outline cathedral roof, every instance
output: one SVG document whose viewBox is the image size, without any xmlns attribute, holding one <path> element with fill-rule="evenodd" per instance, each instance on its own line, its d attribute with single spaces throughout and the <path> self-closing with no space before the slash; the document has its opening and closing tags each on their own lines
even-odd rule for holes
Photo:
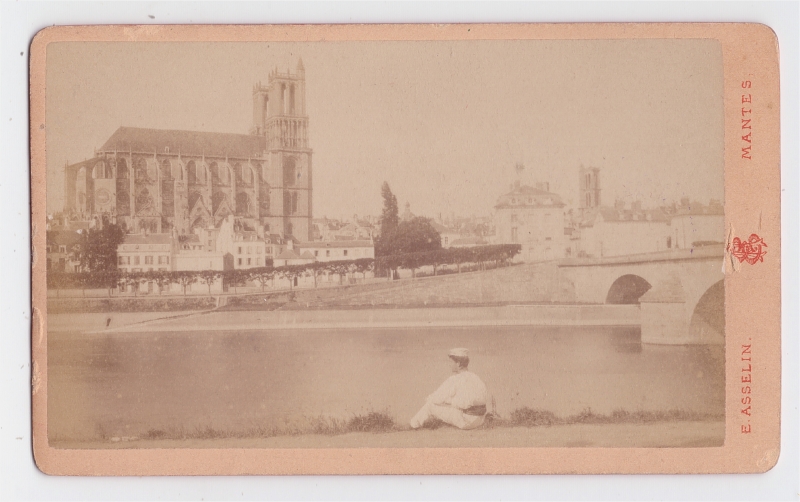
<svg viewBox="0 0 800 502">
<path fill-rule="evenodd" d="M 152 152 L 163 153 L 168 150 L 172 154 L 180 153 L 186 155 L 244 158 L 259 156 L 266 150 L 266 140 L 264 136 L 196 131 L 168 130 L 127 127 L 119 127 L 99 150 L 107 152 L 117 151 L 122 152 L 132 151 L 137 152 Z"/>
</svg>

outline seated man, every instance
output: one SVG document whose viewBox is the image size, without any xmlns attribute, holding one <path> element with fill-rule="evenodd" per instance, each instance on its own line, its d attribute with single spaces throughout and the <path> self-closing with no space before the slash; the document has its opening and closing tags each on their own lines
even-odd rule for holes
<svg viewBox="0 0 800 502">
<path fill-rule="evenodd" d="M 425 404 L 411 420 L 410 424 L 413 429 L 420 428 L 429 417 L 435 417 L 458 428 L 467 430 L 476 428 L 483 424 L 486 413 L 487 388 L 478 376 L 467 370 L 469 359 L 467 349 L 451 349 L 449 356 L 452 361 L 452 370 L 454 374 L 447 379 L 435 392 L 428 397 Z"/>
</svg>

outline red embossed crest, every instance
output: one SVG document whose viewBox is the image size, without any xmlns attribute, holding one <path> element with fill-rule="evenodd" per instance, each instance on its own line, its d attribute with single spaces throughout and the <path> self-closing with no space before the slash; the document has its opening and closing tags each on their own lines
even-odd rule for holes
<svg viewBox="0 0 800 502">
<path fill-rule="evenodd" d="M 728 251 L 741 262 L 745 261 L 752 265 L 758 262 L 763 262 L 763 257 L 766 253 L 767 244 L 756 234 L 751 234 L 747 241 L 742 241 L 739 237 L 735 237 L 732 242 L 728 247 Z"/>
</svg>

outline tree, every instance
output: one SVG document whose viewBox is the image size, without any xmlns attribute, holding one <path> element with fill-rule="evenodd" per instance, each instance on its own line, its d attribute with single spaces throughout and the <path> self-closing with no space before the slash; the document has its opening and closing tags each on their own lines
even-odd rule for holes
<svg viewBox="0 0 800 502">
<path fill-rule="evenodd" d="M 281 276 L 289 280 L 290 285 L 290 289 L 293 289 L 295 279 L 296 279 L 304 275 L 306 267 L 306 265 L 288 265 L 281 267 L 280 266 L 278 270 Z"/>
<path fill-rule="evenodd" d="M 385 244 L 384 250 L 388 254 L 395 254 L 414 253 L 430 251 L 436 251 L 441 249 L 441 238 L 439 234 L 430 223 L 430 219 L 422 217 L 416 217 L 408 221 L 401 222 Z"/>
<path fill-rule="evenodd" d="M 353 261 L 343 261 L 338 261 L 327 262 L 327 268 L 333 273 L 339 275 L 339 283 L 343 284 L 345 278 L 350 270 L 350 266 Z"/>
<path fill-rule="evenodd" d="M 361 273 L 364 280 L 366 280 L 366 273 L 374 270 L 375 261 L 371 258 L 361 258 L 356 260 L 355 260 L 354 264 L 357 272 Z"/>
<path fill-rule="evenodd" d="M 253 269 L 250 269 L 250 273 L 249 278 L 256 280 L 260 283 L 262 292 L 264 291 L 266 284 L 274 278 L 277 272 L 273 267 L 269 266 L 265 267 L 261 267 Z"/>
<path fill-rule="evenodd" d="M 177 283 L 181 285 L 184 295 L 186 295 L 187 287 L 194 283 L 198 282 L 198 277 L 196 272 L 190 271 L 183 271 L 176 274 Z"/>
<path fill-rule="evenodd" d="M 117 266 L 117 248 L 124 241 L 125 232 L 122 226 L 104 220 L 101 228 L 91 228 L 82 232 L 79 247 L 76 251 L 75 256 L 79 262 L 82 270 L 92 272 L 116 270 Z"/>
<path fill-rule="evenodd" d="M 142 272 L 131 272 L 122 275 L 121 280 L 125 285 L 130 287 L 134 294 L 134 296 L 138 296 L 139 285 L 142 280 Z"/>
<path fill-rule="evenodd" d="M 314 288 L 317 288 L 318 284 L 318 276 L 325 272 L 327 268 L 324 262 L 313 262 L 308 264 L 309 270 L 313 278 L 314 282 Z"/>
<path fill-rule="evenodd" d="M 235 294 L 238 293 L 238 285 L 251 278 L 252 274 L 250 270 L 236 269 L 232 269 L 222 273 L 223 279 L 228 286 L 233 285 Z"/>
<path fill-rule="evenodd" d="M 220 273 L 218 271 L 210 270 L 204 270 L 200 272 L 200 281 L 208 286 L 209 296 L 211 293 L 211 285 L 220 277 Z"/>
<path fill-rule="evenodd" d="M 171 285 L 174 281 L 174 274 L 169 271 L 154 271 L 150 272 L 147 272 L 149 278 L 155 282 L 159 289 L 159 295 L 161 295 L 163 290 Z"/>
<path fill-rule="evenodd" d="M 399 209 L 397 199 L 390 189 L 388 182 L 384 182 L 381 189 L 381 193 L 384 205 L 381 217 L 381 224 L 380 235 L 381 237 L 390 235 L 395 231 L 399 224 Z"/>
</svg>

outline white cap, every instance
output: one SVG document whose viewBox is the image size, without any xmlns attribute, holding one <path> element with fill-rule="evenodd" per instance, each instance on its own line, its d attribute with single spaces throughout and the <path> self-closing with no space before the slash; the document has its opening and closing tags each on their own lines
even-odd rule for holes
<svg viewBox="0 0 800 502">
<path fill-rule="evenodd" d="M 454 348 L 449 351 L 449 356 L 453 357 L 466 358 L 468 357 L 468 350 L 465 348 Z"/>
</svg>

